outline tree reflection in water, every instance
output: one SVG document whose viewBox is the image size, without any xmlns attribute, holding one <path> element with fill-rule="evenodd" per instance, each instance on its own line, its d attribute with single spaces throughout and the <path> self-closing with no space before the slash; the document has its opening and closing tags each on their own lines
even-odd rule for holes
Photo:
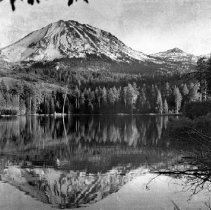
<svg viewBox="0 0 211 210">
<path fill-rule="evenodd" d="M 69 117 L 65 119 L 66 135 L 65 134 L 62 119 L 58 119 L 41 117 L 37 118 L 38 117 L 22 117 L 12 120 L 0 120 L 0 140 L 1 152 L 7 153 L 18 152 L 22 151 L 26 155 L 27 151 L 30 160 L 33 154 L 42 150 L 42 154 L 53 158 L 66 159 L 71 155 L 73 155 L 78 150 L 82 150 L 83 154 L 93 152 L 97 153 L 99 149 L 113 148 L 117 147 L 122 149 L 126 149 L 132 147 L 136 149 L 143 148 L 143 146 L 148 147 L 152 147 L 160 146 L 165 149 L 166 145 L 166 142 L 161 140 L 161 134 L 164 130 L 164 120 L 158 120 L 153 117 L 137 118 L 133 117 L 104 117 L 83 116 L 79 117 Z M 70 149 L 70 154 L 66 154 L 68 151 L 59 151 L 66 149 L 64 145 Z"/>
<path fill-rule="evenodd" d="M 21 190 L 38 199 L 46 203 L 52 204 L 61 208 L 70 208 L 77 207 L 96 202 L 119 190 L 121 187 L 134 178 L 150 171 L 156 172 L 160 172 L 177 177 L 182 175 L 178 173 L 172 174 L 167 170 L 177 163 L 181 158 L 181 148 L 176 147 L 168 138 L 164 138 L 169 118 L 167 117 L 158 117 L 104 116 L 69 116 L 65 118 L 65 131 L 62 118 L 40 117 L 34 117 L 21 117 L 14 119 L 8 119 L 0 120 L 0 156 L 1 160 L 0 167 L 1 179 L 12 184 Z M 186 174 L 190 183 L 192 175 L 201 176 L 192 171 L 192 174 Z M 185 161 L 177 167 L 182 167 L 188 165 Z M 205 173 L 200 175 L 205 178 Z M 193 168 L 194 171 L 195 162 Z"/>
</svg>

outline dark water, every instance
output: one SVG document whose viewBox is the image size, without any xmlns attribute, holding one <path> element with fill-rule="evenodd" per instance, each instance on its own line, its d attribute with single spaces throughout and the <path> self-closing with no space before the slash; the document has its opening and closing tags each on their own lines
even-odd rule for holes
<svg viewBox="0 0 211 210">
<path fill-rule="evenodd" d="M 168 137 L 168 124 L 172 117 L 138 116 L 69 116 L 65 118 L 44 117 L 20 117 L 11 119 L 0 119 L 0 172 L 2 181 L 14 186 L 21 192 L 25 193 L 41 202 L 57 208 L 80 208 L 87 206 L 91 209 L 114 209 L 110 203 L 109 199 L 115 199 L 111 196 L 118 195 L 121 199 L 115 209 L 128 209 L 131 202 L 138 207 L 133 209 L 181 209 L 201 209 L 209 209 L 209 178 L 203 182 L 205 174 L 195 174 L 198 170 L 198 165 L 189 160 L 193 152 Z M 160 193 L 161 197 L 153 203 L 153 193 Z M 93 206 L 101 202 L 105 202 L 102 207 Z M 169 172 L 158 176 L 159 171 Z M 169 182 L 176 184 L 170 187 Z M 137 185 L 142 186 L 135 191 Z M 127 196 L 124 195 L 124 190 Z"/>
</svg>

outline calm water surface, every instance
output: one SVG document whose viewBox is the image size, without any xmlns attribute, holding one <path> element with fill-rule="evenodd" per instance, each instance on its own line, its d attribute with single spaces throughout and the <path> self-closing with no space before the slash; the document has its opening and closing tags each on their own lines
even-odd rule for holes
<svg viewBox="0 0 211 210">
<path fill-rule="evenodd" d="M 203 173 L 199 173 L 199 164 L 192 161 L 193 149 L 191 145 L 181 144 L 168 138 L 168 125 L 172 117 L 138 116 L 69 116 L 65 118 L 43 117 L 21 117 L 6 119 L 0 119 L 0 190 L 1 197 L 0 202 L 0 209 L 45 209 L 58 208 L 112 209 L 211 209 L 210 194 L 210 178 Z M 165 173 L 159 175 L 159 171 Z"/>
</svg>

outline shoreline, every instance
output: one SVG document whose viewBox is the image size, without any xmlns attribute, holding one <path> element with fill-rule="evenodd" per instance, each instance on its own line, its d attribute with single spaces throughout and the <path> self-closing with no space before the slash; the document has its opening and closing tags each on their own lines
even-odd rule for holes
<svg viewBox="0 0 211 210">
<path fill-rule="evenodd" d="M 168 114 L 160 114 L 154 113 L 138 114 L 131 114 L 125 113 L 103 114 L 105 113 L 101 114 L 62 114 L 58 113 L 56 114 L 35 114 L 19 115 L 0 115 L 0 118 L 4 118 L 19 117 L 26 116 L 24 117 L 30 116 L 47 117 L 61 117 L 65 116 L 63 117 L 70 116 L 101 116 L 106 115 L 110 116 L 108 115 L 125 116 L 180 116 L 184 115 L 181 113 L 175 114 L 176 113 Z"/>
</svg>

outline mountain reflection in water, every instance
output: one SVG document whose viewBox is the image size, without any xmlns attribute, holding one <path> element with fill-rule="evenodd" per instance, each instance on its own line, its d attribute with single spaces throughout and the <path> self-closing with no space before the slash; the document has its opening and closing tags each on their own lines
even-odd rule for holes
<svg viewBox="0 0 211 210">
<path fill-rule="evenodd" d="M 117 191 L 123 186 L 135 178 L 152 172 L 162 171 L 176 167 L 181 168 L 190 169 L 196 166 L 192 166 L 187 162 L 181 162 L 181 157 L 185 155 L 183 151 L 166 137 L 166 130 L 168 125 L 169 117 L 125 116 L 69 116 L 65 118 L 65 122 L 60 118 L 31 116 L 33 117 L 19 117 L 12 119 L 0 119 L 0 168 L 1 180 L 11 184 L 30 195 L 45 203 L 49 203 L 56 207 L 63 208 L 70 208 L 79 207 L 97 202 Z"/>
</svg>

